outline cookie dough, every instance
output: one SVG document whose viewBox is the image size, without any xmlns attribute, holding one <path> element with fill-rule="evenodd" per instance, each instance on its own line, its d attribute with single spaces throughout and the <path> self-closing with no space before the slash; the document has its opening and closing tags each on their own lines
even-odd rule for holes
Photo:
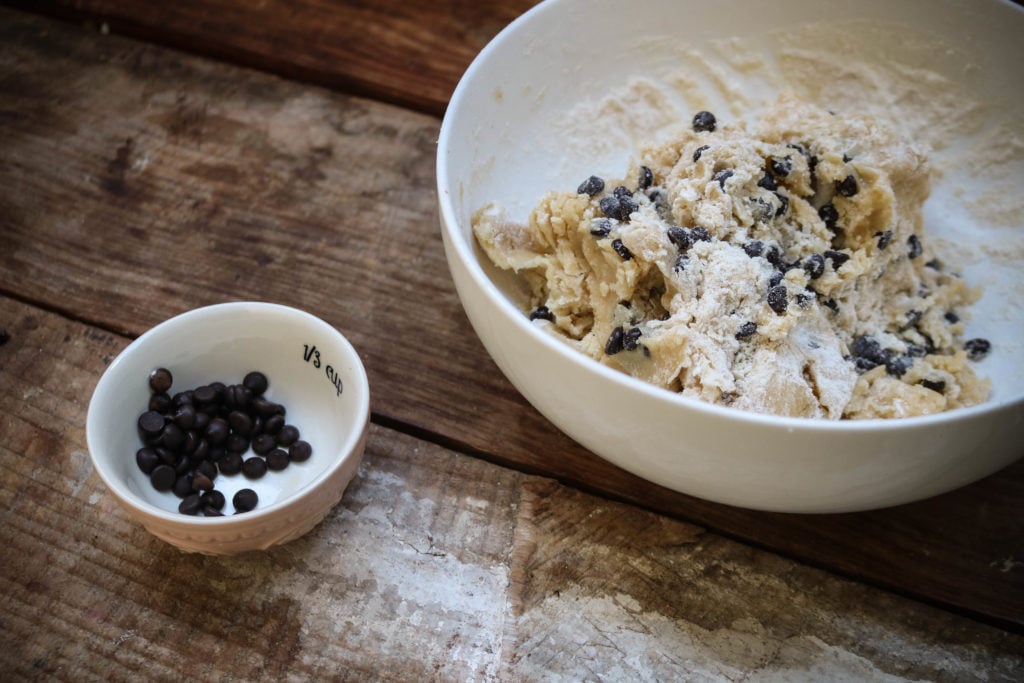
<svg viewBox="0 0 1024 683">
<path fill-rule="evenodd" d="M 476 239 L 496 266 L 517 272 L 530 286 L 529 317 L 589 357 L 661 387 L 710 402 L 763 413 L 831 419 L 920 416 L 978 403 L 986 399 L 990 383 L 978 378 L 968 362 L 989 352 L 985 339 L 963 340 L 963 317 L 978 294 L 934 255 L 923 230 L 921 209 L 930 185 L 926 153 L 872 117 L 839 115 L 785 96 L 768 108 L 757 125 L 723 124 L 708 112 L 697 113 L 691 125 L 668 142 L 644 149 L 621 181 L 591 176 L 574 191 L 551 191 L 542 198 L 524 226 L 508 220 L 498 204 L 482 208 L 472 219 Z"/>
</svg>

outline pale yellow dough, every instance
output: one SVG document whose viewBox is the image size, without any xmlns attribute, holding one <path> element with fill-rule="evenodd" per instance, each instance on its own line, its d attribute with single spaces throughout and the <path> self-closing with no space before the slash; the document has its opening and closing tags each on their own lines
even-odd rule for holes
<svg viewBox="0 0 1024 683">
<path fill-rule="evenodd" d="M 545 306 L 551 318 L 535 320 L 590 357 L 659 386 L 714 403 L 770 414 L 838 419 L 923 415 L 978 403 L 986 399 L 990 385 L 975 375 L 964 353 L 960 318 L 977 295 L 937 260 L 923 232 L 921 208 L 928 193 L 929 169 L 924 152 L 873 118 L 833 114 L 784 95 L 750 131 L 742 122 L 703 132 L 686 131 L 664 144 L 644 150 L 621 181 L 610 181 L 594 196 L 570 190 L 546 193 L 525 225 L 510 222 L 495 204 L 474 215 L 473 228 L 478 241 L 496 266 L 518 272 L 530 286 L 532 311 Z M 607 218 L 599 203 L 619 186 L 628 188 L 637 209 L 620 220 Z M 855 358 L 869 341 L 884 351 L 888 363 Z M 832 204 L 839 219 L 830 228 L 818 213 L 823 204 Z M 837 186 L 851 175 L 857 192 L 844 197 Z M 693 243 L 668 238 L 672 227 L 685 229 Z M 653 184 L 640 188 L 642 167 L 652 170 Z M 774 309 L 768 302 L 773 275 L 778 281 Z M 614 334 L 625 334 L 626 347 L 608 341 Z M 750 256 L 755 240 L 762 244 L 761 255 Z M 711 239 L 701 240 L 697 225 L 706 229 Z M 785 310 L 779 311 L 779 293 L 784 294 Z"/>
</svg>

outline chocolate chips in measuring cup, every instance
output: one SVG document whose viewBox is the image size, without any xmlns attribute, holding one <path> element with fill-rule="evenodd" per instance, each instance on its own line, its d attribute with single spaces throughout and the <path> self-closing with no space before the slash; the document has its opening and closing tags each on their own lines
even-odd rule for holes
<svg viewBox="0 0 1024 683">
<path fill-rule="evenodd" d="M 214 487 L 218 475 L 231 476 L 241 473 L 250 480 L 287 468 L 290 463 L 307 461 L 312 454 L 312 446 L 302 439 L 297 426 L 285 423 L 286 407 L 265 398 L 270 382 L 262 372 L 249 372 L 239 384 L 216 382 L 170 395 L 174 377 L 167 368 L 157 368 L 149 376 L 151 395 L 147 409 L 137 419 L 138 432 L 144 444 L 136 453 L 136 463 L 157 491 L 171 491 L 181 499 L 179 511 L 188 515 L 222 516 L 226 497 Z M 259 501 L 256 491 L 242 488 L 232 499 L 236 514 L 253 510 Z M 253 455 L 244 458 L 251 448 Z"/>
</svg>

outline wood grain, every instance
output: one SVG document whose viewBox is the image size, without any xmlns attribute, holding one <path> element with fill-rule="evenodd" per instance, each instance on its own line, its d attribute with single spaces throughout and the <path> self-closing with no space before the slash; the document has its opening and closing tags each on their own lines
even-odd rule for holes
<svg viewBox="0 0 1024 683">
<path fill-rule="evenodd" d="M 812 679 L 827 671 L 830 680 L 1012 681 L 1024 665 L 1024 637 L 867 587 L 707 533 L 694 526 L 468 457 L 379 426 L 372 426 L 365 461 L 337 507 L 309 534 L 284 546 L 232 558 L 182 554 L 130 521 L 93 471 L 85 446 L 84 426 L 91 387 L 128 339 L 0 295 L 0 320 L 8 336 L 0 351 L 0 547 L 0 669 L 4 681 L 267 680 L 669 680 Z"/>
<path fill-rule="evenodd" d="M 535 4 L 537 0 L 508 0 L 501 2 L 478 2 L 461 0 L 421 3 L 387 0 L 377 2 L 328 0 L 266 0 L 260 3 L 242 0 L 187 0 L 155 3 L 126 0 L 13 0 L 8 4 L 78 22 L 160 44 L 253 67 L 290 78 L 342 90 L 441 116 L 461 75 L 485 44 L 511 21 Z"/>
<path fill-rule="evenodd" d="M 887 511 L 822 517 L 764 514 L 717 505 L 676 494 L 628 475 L 574 444 L 526 404 L 490 361 L 465 319 L 449 277 L 438 235 L 433 170 L 438 119 L 359 98 L 325 91 L 111 36 L 102 36 L 8 10 L 0 11 L 0 188 L 0 293 L 131 338 L 168 316 L 205 304 L 238 299 L 268 300 L 300 307 L 324 318 L 348 336 L 362 354 L 371 378 L 375 421 L 530 474 L 544 474 L 587 491 L 643 505 L 808 563 L 1014 628 L 1024 625 L 1023 462 L 969 488 L 928 501 Z"/>
</svg>

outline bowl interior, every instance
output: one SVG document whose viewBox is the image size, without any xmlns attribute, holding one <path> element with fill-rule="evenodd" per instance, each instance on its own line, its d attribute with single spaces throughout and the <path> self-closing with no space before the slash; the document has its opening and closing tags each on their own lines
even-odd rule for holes
<svg viewBox="0 0 1024 683">
<path fill-rule="evenodd" d="M 878 115 L 932 148 L 933 192 L 925 207 L 926 234 L 983 294 L 967 323 L 967 337 L 988 337 L 997 350 L 976 367 L 993 381 L 992 405 L 1024 397 L 1024 318 L 1005 302 L 1020 300 L 1024 284 L 1024 200 L 1018 190 L 1024 179 L 1024 50 L 1024 10 L 999 0 L 965 3 L 793 0 L 775 2 L 644 0 L 621 12 L 621 4 L 605 0 L 548 0 L 521 17 L 487 46 L 463 77 L 446 113 L 439 144 L 438 175 L 442 211 L 452 248 L 484 288 L 498 287 L 497 306 L 518 303 L 523 294 L 515 278 L 493 268 L 472 240 L 471 214 L 491 201 L 504 206 L 511 220 L 525 222 L 533 205 L 548 189 L 571 189 L 592 172 L 607 178 L 620 178 L 641 145 L 659 139 L 703 108 L 716 112 L 720 120 L 754 119 L 764 104 L 786 89 L 828 108 Z"/>
<path fill-rule="evenodd" d="M 270 304 L 241 302 L 201 308 L 170 319 L 135 340 L 109 366 L 94 391 L 87 422 L 89 448 L 98 472 L 119 497 L 153 515 L 171 514 L 175 520 L 215 523 L 231 519 L 233 494 L 243 488 L 252 488 L 259 496 L 259 507 L 246 517 L 265 511 L 315 485 L 349 456 L 365 429 L 369 404 L 366 374 L 354 349 L 342 335 L 318 318 L 294 309 Z M 142 445 L 136 426 L 139 414 L 146 410 L 150 394 L 147 375 L 156 367 L 167 367 L 175 378 L 172 393 L 220 380 L 226 384 L 239 383 L 248 371 L 260 370 L 270 379 L 266 397 L 287 407 L 286 422 L 299 428 L 301 437 L 313 446 L 312 458 L 252 481 L 241 474 L 216 477 L 215 486 L 227 499 L 224 518 L 190 518 L 176 512 L 180 499 L 170 492 L 157 492 L 135 463 L 135 453 Z"/>
</svg>

